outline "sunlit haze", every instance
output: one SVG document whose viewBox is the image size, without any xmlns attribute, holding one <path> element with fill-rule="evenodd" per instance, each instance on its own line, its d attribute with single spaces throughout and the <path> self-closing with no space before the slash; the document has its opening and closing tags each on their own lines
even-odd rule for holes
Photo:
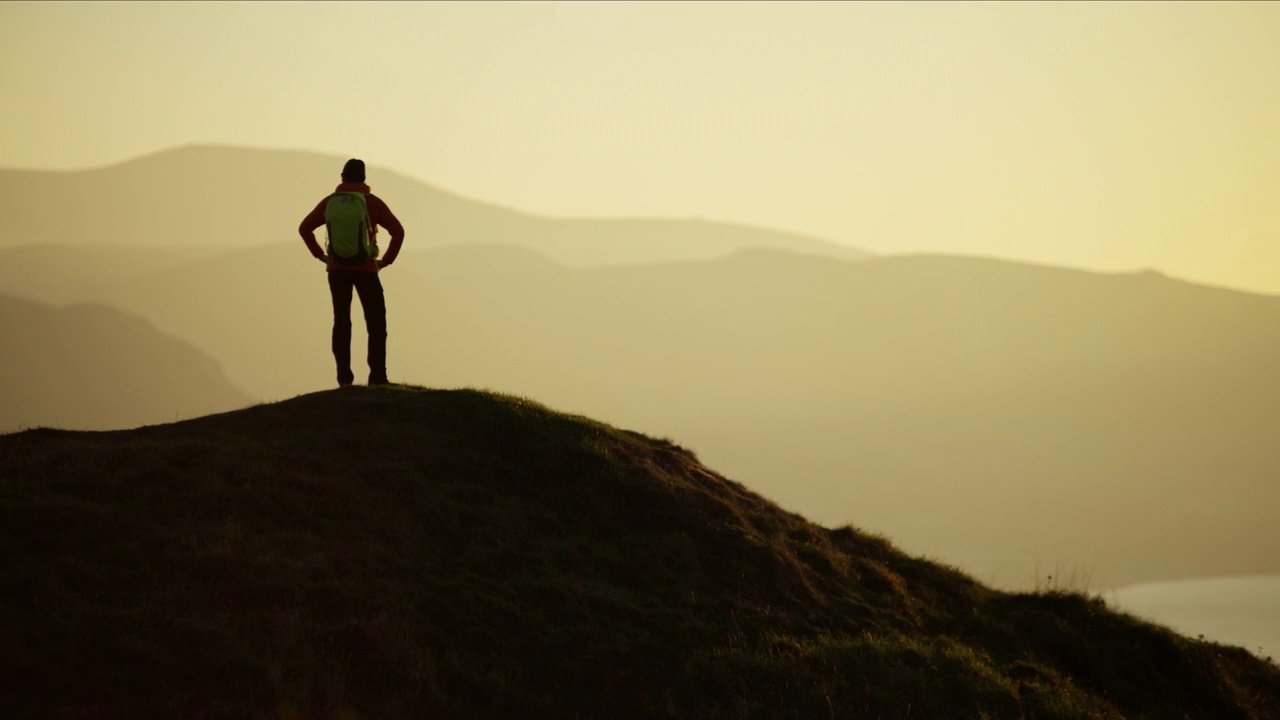
<svg viewBox="0 0 1280 720">
<path fill-rule="evenodd" d="M 358 157 L 453 192 L 537 214 L 560 216 L 702 217 L 806 233 L 880 253 L 937 252 L 1001 257 L 1100 270 L 1154 269 L 1197 282 L 1280 294 L 1280 3 L 231 3 L 7 3 L 0 4 L 0 167 L 74 169 L 112 164 L 190 143 L 307 150 Z"/>
<path fill-rule="evenodd" d="M 715 620 L 714 665 L 764 677 L 756 660 L 811 652 L 803 674 L 764 689 L 807 687 L 817 705 L 789 704 L 786 714 L 898 716 L 810 685 L 820 662 L 856 659 L 860 680 L 888 647 L 918 698 L 918 668 L 960 665 L 1005 708 L 1041 718 L 1021 686 L 1090 717 L 1111 716 L 1061 689 L 1068 675 L 1095 678 L 1070 632 L 1063 666 L 1005 642 L 1076 623 L 1109 673 L 1136 666 L 1167 685 L 1140 683 L 1159 703 L 1202 692 L 1176 674 L 1227 662 L 1196 636 L 1280 655 L 1280 374 L 1280 2 L 644 2 L 0 2 L 0 523 L 14 535 L 0 550 L 18 593 L 0 593 L 0 635 L 40 655 L 67 707 L 106 707 L 62 687 L 78 677 L 119 694 L 100 668 L 133 667 L 149 700 L 170 709 L 168 676 L 82 649 L 94 627 L 127 629 L 125 658 L 152 642 L 135 616 L 167 628 L 174 608 L 188 608 L 192 631 L 160 634 L 215 649 L 204 661 L 293 677 L 292 661 L 265 660 L 279 646 L 315 665 L 324 688 L 348 687 L 322 660 L 331 651 L 356 664 L 377 698 L 396 682 L 358 648 L 435 652 L 406 618 L 513 647 L 569 638 L 522 604 L 493 614 L 488 600 L 545 598 L 554 615 L 573 607 L 624 657 L 658 637 L 629 619 L 642 612 L 683 647 L 695 612 Z M 346 592 L 386 634 L 348 646 L 358 615 L 324 601 L 323 653 L 291 639 L 321 627 L 278 608 L 360 567 Z M 606 679 L 581 683 L 612 698 L 645 673 L 603 663 L 589 644 L 551 652 Z M 739 630 L 767 616 L 804 635 L 777 636 L 726 662 Z M 267 686 L 153 656 L 159 668 L 222 689 Z M 436 693 L 431 667 L 454 668 L 451 653 L 413 656 L 413 699 Z M 1173 627 L 1186 643 L 1080 602 L 1079 592 Z M 207 573 L 188 595 L 132 595 L 136 585 Z M 280 717 L 431 715 L 428 710 L 348 712 L 318 694 L 324 713 L 281 709 Z M 549 687 L 523 662 L 492 666 L 473 676 Z M 246 627 L 244 652 L 206 632 L 213 614 Z M 910 632 L 895 646 L 864 631 L 894 617 Z M 525 643 L 489 630 L 517 615 L 534 624 Z M 28 656 L 0 653 L 0 676 L 30 675 Z M 1245 680 L 1206 678 L 1203 685 L 1253 698 Z M 1115 705 L 1116 716 L 1166 716 L 1163 706 Z M 707 593 L 713 569 L 732 587 L 732 602 Z M 670 695 L 645 693 L 683 714 L 710 716 Z M 103 616 L 82 591 L 139 615 Z M 1200 712 L 1188 716 L 1272 717 L 1267 711 Z M 984 651 L 954 619 L 994 637 Z M 467 577 L 478 593 L 442 600 Z M 923 641 L 922 628 L 944 628 L 955 637 Z M 845 612 L 866 600 L 873 621 Z M 486 694 L 460 674 L 468 698 Z M 612 633 L 625 624 L 643 644 Z"/>
</svg>

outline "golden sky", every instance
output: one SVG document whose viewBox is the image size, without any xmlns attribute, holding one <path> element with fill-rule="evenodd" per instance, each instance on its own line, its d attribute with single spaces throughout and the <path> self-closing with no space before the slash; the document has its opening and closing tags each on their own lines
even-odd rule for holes
<svg viewBox="0 0 1280 720">
<path fill-rule="evenodd" d="M 540 214 L 580 216 L 698 216 L 805 232 L 884 253 L 933 252 L 986 255 L 1105 270 L 1152 268 L 1199 282 L 1280 293 L 1280 3 L 811 3 L 194 3 L 0 2 L 0 167 L 77 168 L 106 164 L 193 142 L 310 150 L 364 158 L 458 193 Z"/>
</svg>

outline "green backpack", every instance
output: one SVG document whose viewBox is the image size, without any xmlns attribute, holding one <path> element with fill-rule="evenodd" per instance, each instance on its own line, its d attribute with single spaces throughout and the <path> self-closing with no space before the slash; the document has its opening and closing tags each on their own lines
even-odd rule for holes
<svg viewBox="0 0 1280 720">
<path fill-rule="evenodd" d="M 336 264 L 356 266 L 363 265 L 372 258 L 376 258 L 378 250 L 372 239 L 372 230 L 365 193 L 357 192 L 338 192 L 330 196 L 326 205 L 325 216 L 328 238 L 328 255 Z"/>
</svg>

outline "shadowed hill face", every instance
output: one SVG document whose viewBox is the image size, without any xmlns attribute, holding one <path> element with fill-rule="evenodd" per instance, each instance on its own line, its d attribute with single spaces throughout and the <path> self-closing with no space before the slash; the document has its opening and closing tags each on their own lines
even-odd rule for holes
<svg viewBox="0 0 1280 720">
<path fill-rule="evenodd" d="M 1006 596 L 948 569 L 908 557 L 853 529 L 822 530 L 716 474 L 674 445 L 514 400 L 475 392 L 351 388 L 166 426 L 106 434 L 36 431 L 0 438 L 0 561 L 0 671 L 15 691 L 0 695 L 0 712 L 8 716 L 316 716 L 775 717 L 1265 717 L 1280 711 L 1280 672 L 1242 651 L 1189 640 L 1110 612 L 1099 602 L 1071 595 Z"/>
<path fill-rule="evenodd" d="M 28 427 L 49 426 L 83 429 L 110 429 L 170 421 L 247 405 L 250 399 L 228 382 L 215 361 L 195 348 L 163 334 L 143 320 L 103 306 L 83 305 L 61 308 L 0 296 L 0 375 L 0 433 Z"/>
<path fill-rule="evenodd" d="M 211 248 L 194 248 L 190 249 L 84 244 L 69 245 L 45 244 L 0 248 L 0 293 L 57 305 L 72 302 L 102 302 L 112 289 L 156 272 L 164 272 L 214 257 L 224 251 Z"/>
<path fill-rule="evenodd" d="M 1275 571 L 1275 531 L 1267 510 L 1280 501 L 1273 479 L 1280 471 L 1270 440 L 1280 431 L 1280 387 L 1273 378 L 1280 361 L 1280 299 L 1188 285 L 1155 274 L 1105 275 L 976 259 L 933 257 L 884 258 L 853 264 L 759 250 L 712 262 L 513 276 L 482 272 L 464 274 L 424 256 L 421 273 L 441 291 L 464 298 L 506 332 L 574 351 L 562 355 L 575 379 L 625 377 L 639 402 L 631 415 L 601 403 L 583 410 L 681 438 L 755 488 L 828 524 L 858 522 L 1010 585 L 1030 580 L 1036 564 L 1070 567 L 1102 584 L 1135 579 Z"/>
<path fill-rule="evenodd" d="M 297 239 L 296 228 L 304 216 L 337 185 L 344 158 L 307 153 L 199 146 L 167 151 L 111 167 L 75 172 L 0 171 L 0 214 L 40 218 L 37 236 L 0 237 L 0 246 L 26 245 L 35 242 L 188 248 L 244 247 Z M 867 255 L 846 246 L 791 233 L 696 220 L 564 220 L 537 217 L 462 198 L 386 170 L 370 167 L 368 177 L 372 192 L 387 201 L 405 227 L 410 248 L 497 242 L 537 249 L 564 263 L 585 265 L 646 262 L 719 256 L 749 246 L 765 246 L 853 259 Z"/>
</svg>

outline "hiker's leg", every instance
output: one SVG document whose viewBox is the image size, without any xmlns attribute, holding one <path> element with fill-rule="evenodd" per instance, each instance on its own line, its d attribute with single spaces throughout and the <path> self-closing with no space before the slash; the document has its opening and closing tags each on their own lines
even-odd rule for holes
<svg viewBox="0 0 1280 720">
<path fill-rule="evenodd" d="M 368 349 L 369 383 L 374 384 L 387 382 L 386 359 L 386 315 L 384 291 L 377 273 L 371 272 L 353 272 L 360 277 L 356 280 L 356 289 L 359 294 L 368 335 Z"/>
<path fill-rule="evenodd" d="M 339 385 L 349 385 L 355 380 L 350 364 L 351 320 L 350 315 L 353 283 L 352 272 L 339 270 L 327 272 L 333 308 L 333 323 L 331 345 L 337 371 L 337 378 Z"/>
</svg>

